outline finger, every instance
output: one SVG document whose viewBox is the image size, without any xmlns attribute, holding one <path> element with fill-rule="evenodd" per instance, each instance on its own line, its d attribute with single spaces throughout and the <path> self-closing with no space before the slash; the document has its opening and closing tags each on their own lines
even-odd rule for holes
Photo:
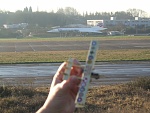
<svg viewBox="0 0 150 113">
<path fill-rule="evenodd" d="M 70 93 L 74 100 L 75 100 L 77 93 L 79 89 L 79 87 L 78 87 L 81 81 L 78 77 L 74 76 L 72 76 L 66 81 L 64 81 L 60 84 L 62 84 L 62 88 L 65 94 L 65 92 L 70 92 Z"/>
<path fill-rule="evenodd" d="M 69 84 L 70 82 L 69 87 L 72 93 L 73 99 L 75 100 L 77 94 L 79 89 L 79 85 L 81 81 L 81 79 L 77 78 L 79 77 L 73 76 L 71 78 L 70 76 L 69 82 Z"/>
<path fill-rule="evenodd" d="M 77 77 L 81 77 L 83 72 L 83 67 L 82 67 L 80 62 L 78 60 L 74 59 L 73 64 L 71 71 L 71 76 L 74 75 L 79 76 Z"/>
<path fill-rule="evenodd" d="M 51 83 L 51 88 L 55 86 L 57 84 L 62 82 L 63 80 L 63 76 L 66 66 L 66 62 L 65 62 L 61 64 L 53 78 L 52 85 Z"/>
<path fill-rule="evenodd" d="M 67 63 L 65 62 L 61 64 L 56 73 L 54 76 L 54 78 L 56 78 L 62 80 L 63 79 L 63 75 L 65 71 Z"/>
<path fill-rule="evenodd" d="M 81 77 L 83 72 L 82 68 L 72 67 L 71 72 L 70 76 L 71 74 L 71 76 L 74 75 L 78 77 Z"/>
</svg>

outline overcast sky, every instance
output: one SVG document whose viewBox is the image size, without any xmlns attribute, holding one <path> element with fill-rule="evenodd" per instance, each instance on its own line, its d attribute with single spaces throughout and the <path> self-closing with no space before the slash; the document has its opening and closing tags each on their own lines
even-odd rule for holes
<svg viewBox="0 0 150 113">
<path fill-rule="evenodd" d="M 0 10 L 11 11 L 22 10 L 26 7 L 32 7 L 33 11 L 36 11 L 38 7 L 39 11 L 47 11 L 49 12 L 53 10 L 53 11 L 57 11 L 59 8 L 72 7 L 76 9 L 76 10 L 82 14 L 82 13 L 86 11 L 91 12 L 110 12 L 121 11 L 125 11 L 130 8 L 133 8 L 140 9 L 150 14 L 150 1 L 148 0 L 0 0 Z"/>
</svg>

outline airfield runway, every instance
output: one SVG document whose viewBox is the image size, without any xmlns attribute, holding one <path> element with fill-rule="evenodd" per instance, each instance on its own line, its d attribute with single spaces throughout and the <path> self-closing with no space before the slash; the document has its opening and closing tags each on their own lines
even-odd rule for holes
<svg viewBox="0 0 150 113">
<path fill-rule="evenodd" d="M 27 42 L 0 42 L 0 52 L 19 52 L 36 51 L 62 51 L 79 50 L 87 50 L 89 49 L 89 45 L 90 41 L 44 41 L 30 42 L 25 41 Z M 143 39 L 139 40 L 134 40 L 130 39 L 126 40 L 119 40 L 115 39 L 117 40 L 101 40 L 100 43 L 100 49 L 103 50 L 109 50 L 126 49 L 150 49 L 150 40 Z"/>
<path fill-rule="evenodd" d="M 53 76 L 57 70 L 60 64 L 61 63 L 42 63 L 38 64 L 20 64 L 4 65 L 0 65 L 0 71 L 1 69 L 0 76 L 1 80 L 6 83 L 12 84 L 21 83 L 30 83 L 31 81 L 35 84 L 33 85 L 46 84 L 50 84 L 52 80 Z M 132 80 L 137 77 L 146 76 L 150 76 L 150 62 L 140 61 L 142 62 L 135 61 L 137 62 L 127 61 L 129 62 L 120 63 L 116 64 L 107 62 L 97 62 L 95 66 L 95 70 L 92 71 L 100 75 L 100 79 L 97 80 L 93 78 L 91 84 L 92 86 L 96 86 L 100 85 L 109 84 L 123 83 L 128 82 Z"/>
</svg>

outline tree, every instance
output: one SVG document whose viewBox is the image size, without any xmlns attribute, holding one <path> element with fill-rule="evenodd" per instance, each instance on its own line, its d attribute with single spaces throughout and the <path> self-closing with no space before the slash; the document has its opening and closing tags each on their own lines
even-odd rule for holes
<svg viewBox="0 0 150 113">
<path fill-rule="evenodd" d="M 67 15 L 78 15 L 78 14 L 77 10 L 71 7 L 67 7 L 64 9 L 64 13 Z"/>
<path fill-rule="evenodd" d="M 23 12 L 27 13 L 28 12 L 28 8 L 27 7 L 23 9 L 25 10 Z"/>
<path fill-rule="evenodd" d="M 29 13 L 32 13 L 32 7 L 30 5 L 29 9 Z"/>
<path fill-rule="evenodd" d="M 129 9 L 126 11 L 130 13 L 131 14 L 132 14 L 133 17 L 146 17 L 147 15 L 148 14 L 144 11 L 139 9 Z"/>
<path fill-rule="evenodd" d="M 111 12 L 111 15 L 115 17 L 119 20 L 124 19 L 122 20 L 127 19 L 132 19 L 133 18 L 129 12 L 119 11 L 121 12 L 115 12 L 113 15 Z"/>
<path fill-rule="evenodd" d="M 65 14 L 64 10 L 65 9 L 61 8 L 59 9 L 58 9 L 56 13 L 61 14 Z"/>
</svg>

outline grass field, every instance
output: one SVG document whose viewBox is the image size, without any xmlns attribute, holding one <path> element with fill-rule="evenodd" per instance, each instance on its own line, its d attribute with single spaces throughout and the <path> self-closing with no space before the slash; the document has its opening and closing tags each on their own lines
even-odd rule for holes
<svg viewBox="0 0 150 113">
<path fill-rule="evenodd" d="M 115 85 L 111 85 L 96 87 L 89 89 L 87 97 L 87 101 L 85 107 L 86 108 L 78 109 L 74 112 L 77 113 L 149 113 L 150 109 L 150 77 L 145 77 L 147 78 L 140 78 L 133 82 L 132 82 L 125 84 Z M 24 87 L 23 85 L 17 86 L 6 86 L 0 87 L 0 113 L 35 113 L 43 104 L 44 103 L 49 91 L 49 87 L 42 87 L 36 88 L 29 85 L 28 87 Z"/>
<path fill-rule="evenodd" d="M 4 52 L 0 54 L 0 62 L 1 64 L 8 63 L 26 63 L 43 62 L 61 62 L 66 61 L 69 57 L 71 58 L 75 58 L 79 60 L 80 61 L 85 61 L 87 55 L 87 51 L 81 50 L 83 51 L 54 51 L 48 52 L 50 51 L 38 52 Z M 135 60 L 150 60 L 150 49 L 137 49 L 135 50 L 99 50 L 97 56 L 97 60 L 95 61 L 118 61 Z"/>
<path fill-rule="evenodd" d="M 70 57 L 76 58 L 80 61 L 85 61 L 87 53 L 87 51 L 85 50 L 75 50 L 71 51 L 42 51 L 24 52 L 1 52 L 0 55 L 0 64 L 9 63 L 25 63 L 42 62 L 62 62 L 66 60 Z M 120 50 L 99 50 L 98 53 L 97 57 L 97 61 L 109 61 L 134 60 L 150 60 L 150 49 L 122 49 Z M 24 42 L 28 41 L 27 42 L 54 41 L 80 41 L 101 40 L 142 40 L 150 40 L 150 36 L 137 37 L 133 36 L 119 36 L 115 37 L 88 37 L 64 38 L 32 38 L 14 39 L 0 39 L 0 42 Z"/>
<path fill-rule="evenodd" d="M 0 38 L 0 41 L 3 42 L 21 42 L 32 41 L 30 42 L 39 41 L 83 41 L 98 40 L 124 40 L 128 39 L 126 40 L 130 39 L 135 40 L 148 39 L 149 41 L 150 37 L 150 36 L 106 36 L 104 37 L 66 37 L 60 38 L 62 37 L 48 38 L 39 38 L 41 37 L 37 38 L 33 37 L 34 38 L 18 38 L 20 39 L 16 38 Z"/>
</svg>

